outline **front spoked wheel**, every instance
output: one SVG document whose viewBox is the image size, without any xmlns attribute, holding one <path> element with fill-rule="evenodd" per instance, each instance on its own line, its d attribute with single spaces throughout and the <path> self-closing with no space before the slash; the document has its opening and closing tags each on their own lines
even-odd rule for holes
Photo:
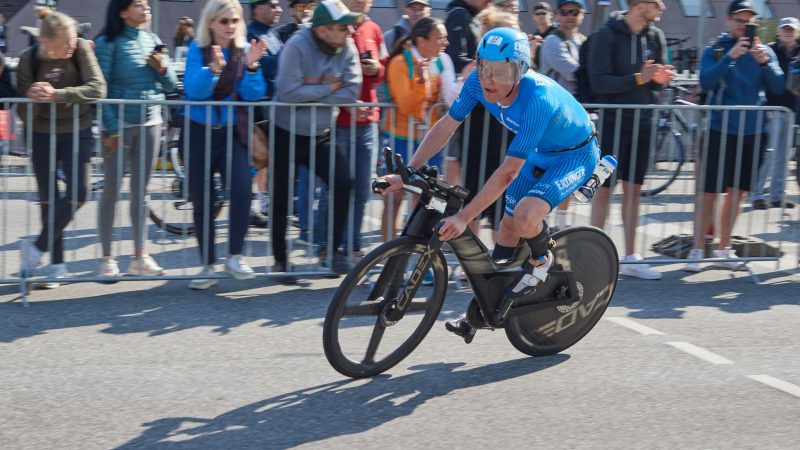
<svg viewBox="0 0 800 450">
<path fill-rule="evenodd" d="M 556 286 L 555 292 L 543 292 L 543 296 L 550 297 L 578 298 L 575 302 L 517 314 L 509 317 L 505 330 L 509 341 L 520 351 L 532 356 L 544 356 L 558 353 L 572 346 L 585 336 L 596 324 L 602 316 L 614 293 L 618 275 L 619 261 L 616 249 L 612 241 L 602 230 L 591 227 L 570 227 L 553 235 L 556 244 L 552 251 L 554 255 L 554 265 L 561 265 L 565 271 L 574 271 L 578 293 L 571 292 L 566 285 Z"/>
<path fill-rule="evenodd" d="M 324 324 L 323 344 L 326 356 L 333 368 L 344 375 L 355 378 L 374 376 L 391 368 L 411 353 L 420 343 L 434 324 L 442 307 L 447 285 L 447 271 L 444 257 L 440 251 L 428 252 L 427 242 L 419 238 L 401 237 L 377 247 L 362 259 L 351 271 L 337 290 L 328 309 Z M 399 320 L 395 314 L 399 298 L 403 292 L 411 291 L 417 289 L 404 315 Z M 430 274 L 414 273 L 421 259 L 430 259 L 430 265 L 433 275 L 433 285 L 428 285 Z"/>
</svg>

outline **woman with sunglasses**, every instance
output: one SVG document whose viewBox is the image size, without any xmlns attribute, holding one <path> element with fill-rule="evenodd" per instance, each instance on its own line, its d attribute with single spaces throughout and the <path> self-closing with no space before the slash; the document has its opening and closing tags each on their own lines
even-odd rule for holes
<svg viewBox="0 0 800 450">
<path fill-rule="evenodd" d="M 241 258 L 249 220 L 252 191 L 248 150 L 240 142 L 247 142 L 247 136 L 239 136 L 236 130 L 237 112 L 235 107 L 223 106 L 190 106 L 189 111 L 190 127 L 181 134 L 181 147 L 188 172 L 189 195 L 193 203 L 194 222 L 201 256 L 206 264 L 199 277 L 190 282 L 191 289 L 207 289 L 217 283 L 213 266 L 216 260 L 214 222 L 211 212 L 216 198 L 213 177 L 215 172 L 222 176 L 229 199 L 229 253 L 225 266 L 225 271 L 238 281 L 255 277 L 253 269 Z M 184 85 L 186 100 L 207 102 L 220 101 L 258 101 L 266 96 L 266 84 L 259 68 L 259 60 L 267 45 L 262 41 L 246 42 L 246 30 L 241 6 L 238 0 L 209 0 L 203 8 L 196 39 L 188 48 Z"/>
<path fill-rule="evenodd" d="M 469 76 L 447 115 L 432 127 L 409 162 L 409 167 L 418 168 L 437 153 L 446 144 L 457 128 L 479 102 L 505 126 L 516 133 L 502 162 L 475 197 L 458 214 L 445 218 L 438 234 L 443 241 L 451 240 L 461 235 L 469 223 L 505 192 L 505 213 L 501 221 L 496 245 L 492 257 L 498 265 L 512 260 L 520 239 L 525 240 L 531 252 L 531 258 L 525 262 L 519 276 L 506 288 L 506 296 L 513 299 L 532 294 L 539 283 L 545 280 L 554 257 L 549 250 L 550 234 L 544 219 L 548 213 L 591 177 L 598 162 L 600 153 L 591 121 L 585 110 L 569 92 L 549 78 L 528 70 L 530 63 L 530 44 L 526 35 L 516 29 L 501 27 L 484 34 L 478 46 L 476 70 Z M 447 323 L 447 329 L 462 337 L 470 335 L 482 325 L 470 323 L 466 317 Z M 387 175 L 386 180 L 391 185 L 383 191 L 385 195 L 403 188 L 399 175 Z"/>
</svg>

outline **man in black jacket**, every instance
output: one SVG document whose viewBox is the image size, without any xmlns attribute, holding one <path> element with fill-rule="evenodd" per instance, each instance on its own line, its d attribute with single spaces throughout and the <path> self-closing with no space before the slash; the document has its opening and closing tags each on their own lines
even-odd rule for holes
<svg viewBox="0 0 800 450">
<path fill-rule="evenodd" d="M 754 209 L 767 209 L 771 207 L 779 207 L 794 208 L 796 203 L 784 199 L 786 179 L 786 166 L 789 160 L 787 154 L 789 147 L 787 140 L 787 131 L 792 123 L 785 114 L 774 114 L 771 120 L 770 127 L 770 147 L 774 150 L 769 153 L 766 160 L 760 169 L 757 185 L 752 197 Z M 769 44 L 777 57 L 780 66 L 784 73 L 788 75 L 789 63 L 794 58 L 800 57 L 800 20 L 793 17 L 788 17 L 780 20 L 778 27 L 778 39 L 774 42 Z M 783 94 L 776 95 L 766 90 L 767 104 L 771 106 L 782 106 L 793 110 L 796 118 L 800 109 L 800 97 L 794 95 L 790 90 L 786 89 Z M 769 190 L 764 189 L 768 176 L 771 180 Z"/>
<path fill-rule="evenodd" d="M 447 5 L 445 24 L 448 34 L 449 44 L 445 52 L 451 57 L 456 74 L 460 74 L 463 68 L 474 61 L 476 56 L 477 44 L 480 38 L 480 26 L 474 19 L 477 14 L 488 6 L 491 0 L 453 0 Z"/>
<path fill-rule="evenodd" d="M 665 8 L 661 1 L 645 0 L 631 0 L 629 12 L 612 15 L 604 26 L 593 35 L 588 60 L 588 71 L 592 89 L 597 98 L 597 103 L 626 104 L 653 104 L 657 102 L 654 91 L 659 90 L 675 76 L 671 66 L 666 65 L 666 46 L 664 33 L 652 23 L 658 21 Z M 615 175 L 623 180 L 622 212 L 625 238 L 625 260 L 633 262 L 643 259 L 635 251 L 635 235 L 639 214 L 640 193 L 649 158 L 653 113 L 647 110 L 636 111 L 632 109 L 601 109 L 603 127 L 600 133 L 602 154 L 612 154 L 618 157 L 620 165 Z M 604 227 L 608 211 L 611 190 L 616 177 L 612 176 L 595 196 L 592 214 L 592 224 L 600 228 Z M 645 279 L 660 279 L 663 275 L 646 264 L 625 264 L 620 267 L 620 274 Z"/>
</svg>

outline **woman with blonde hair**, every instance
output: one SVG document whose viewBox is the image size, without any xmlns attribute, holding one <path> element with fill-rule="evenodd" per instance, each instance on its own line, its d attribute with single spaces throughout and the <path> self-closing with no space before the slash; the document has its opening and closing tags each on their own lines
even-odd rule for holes
<svg viewBox="0 0 800 450">
<path fill-rule="evenodd" d="M 85 40 L 77 38 L 76 22 L 70 17 L 60 12 L 52 12 L 42 19 L 39 31 L 39 42 L 21 53 L 17 70 L 17 96 L 29 98 L 34 104 L 20 104 L 18 112 L 25 125 L 32 128 L 31 160 L 39 194 L 42 222 L 42 230 L 35 242 L 22 241 L 22 277 L 27 276 L 39 265 L 44 252 L 51 252 L 51 278 L 65 278 L 68 274 L 64 261 L 63 231 L 72 219 L 74 214 L 87 200 L 89 163 L 92 150 L 92 107 L 87 103 L 106 96 L 106 84 L 94 54 Z M 66 188 L 63 197 L 56 179 L 58 162 L 65 173 Z M 49 283 L 44 287 L 56 287 L 58 283 Z M 54 125 L 55 133 L 50 133 Z"/>
<path fill-rule="evenodd" d="M 189 282 L 192 289 L 206 289 L 216 284 L 213 266 L 216 261 L 214 243 L 214 222 L 211 212 L 216 198 L 213 180 L 215 171 L 225 180 L 229 199 L 229 254 L 224 269 L 234 278 L 240 280 L 254 278 L 254 271 L 243 261 L 241 256 L 249 223 L 251 192 L 250 160 L 247 149 L 242 143 L 248 141 L 247 136 L 241 136 L 237 130 L 230 130 L 228 125 L 237 123 L 237 109 L 225 106 L 190 106 L 188 113 L 191 126 L 181 134 L 181 147 L 184 151 L 188 174 L 189 194 L 193 204 L 194 223 L 201 256 L 206 264 L 199 278 Z M 187 100 L 208 102 L 217 101 L 259 101 L 266 96 L 266 84 L 259 68 L 259 60 L 266 47 L 265 41 L 252 40 L 248 45 L 242 8 L 238 0 L 209 0 L 203 8 L 196 39 L 190 45 L 187 54 L 184 87 Z M 228 140 L 229 130 L 232 135 L 232 140 Z M 187 138 L 191 145 L 186 148 Z"/>
</svg>

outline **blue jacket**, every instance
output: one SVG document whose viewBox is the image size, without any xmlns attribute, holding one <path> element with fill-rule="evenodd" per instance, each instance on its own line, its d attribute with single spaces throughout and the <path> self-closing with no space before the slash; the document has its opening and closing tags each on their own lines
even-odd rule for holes
<svg viewBox="0 0 800 450">
<path fill-rule="evenodd" d="M 765 104 L 764 88 L 774 94 L 781 94 L 785 87 L 785 77 L 779 65 L 778 60 L 771 48 L 765 47 L 770 59 L 768 64 L 762 67 L 748 52 L 734 60 L 729 57 L 728 53 L 737 40 L 726 32 L 717 39 L 717 46 L 721 49 L 716 51 L 713 45 L 704 47 L 700 65 L 700 84 L 702 89 L 709 93 L 708 100 L 710 105 L 738 105 L 759 106 Z M 729 111 L 726 130 L 722 129 L 723 111 L 714 111 L 711 115 L 711 129 L 732 134 L 740 134 L 740 119 L 738 111 Z M 766 115 L 761 118 L 762 130 L 756 130 L 758 115 L 756 111 L 746 112 L 743 134 L 748 135 L 767 131 Z M 718 60 L 718 52 L 724 53 Z"/>
<path fill-rule="evenodd" d="M 148 57 L 156 46 L 162 43 L 158 36 L 148 31 L 137 28 L 126 27 L 122 34 L 110 43 L 103 35 L 96 40 L 95 52 L 103 75 L 107 82 L 107 99 L 164 100 L 164 92 L 170 92 L 176 90 L 177 78 L 173 69 L 169 66 L 164 76 L 160 75 L 147 64 Z M 103 105 L 103 124 L 106 131 L 117 131 L 120 125 L 119 118 L 119 107 L 115 105 Z M 123 122 L 130 124 L 142 124 L 141 105 L 129 105 L 124 107 Z M 161 105 L 145 105 L 144 123 L 161 118 Z"/>
<path fill-rule="evenodd" d="M 186 99 L 192 101 L 214 101 L 213 94 L 216 84 L 220 77 L 213 74 L 208 66 L 204 66 L 202 51 L 198 46 L 197 41 L 193 41 L 190 45 L 187 53 L 184 80 L 184 87 Z M 243 68 L 243 74 L 236 89 L 240 101 L 258 101 L 263 99 L 267 93 L 266 83 L 260 71 L 253 73 Z M 231 123 L 236 124 L 236 108 L 223 107 L 219 108 L 208 108 L 204 106 L 190 106 L 190 119 L 195 122 L 211 125 L 225 125 L 229 123 L 227 112 L 232 111 Z M 228 48 L 222 50 L 227 62 L 230 57 Z M 222 101 L 232 101 L 233 99 L 229 96 Z M 245 53 L 249 47 L 249 43 L 245 48 Z M 208 112 L 211 117 L 206 117 Z"/>
</svg>

